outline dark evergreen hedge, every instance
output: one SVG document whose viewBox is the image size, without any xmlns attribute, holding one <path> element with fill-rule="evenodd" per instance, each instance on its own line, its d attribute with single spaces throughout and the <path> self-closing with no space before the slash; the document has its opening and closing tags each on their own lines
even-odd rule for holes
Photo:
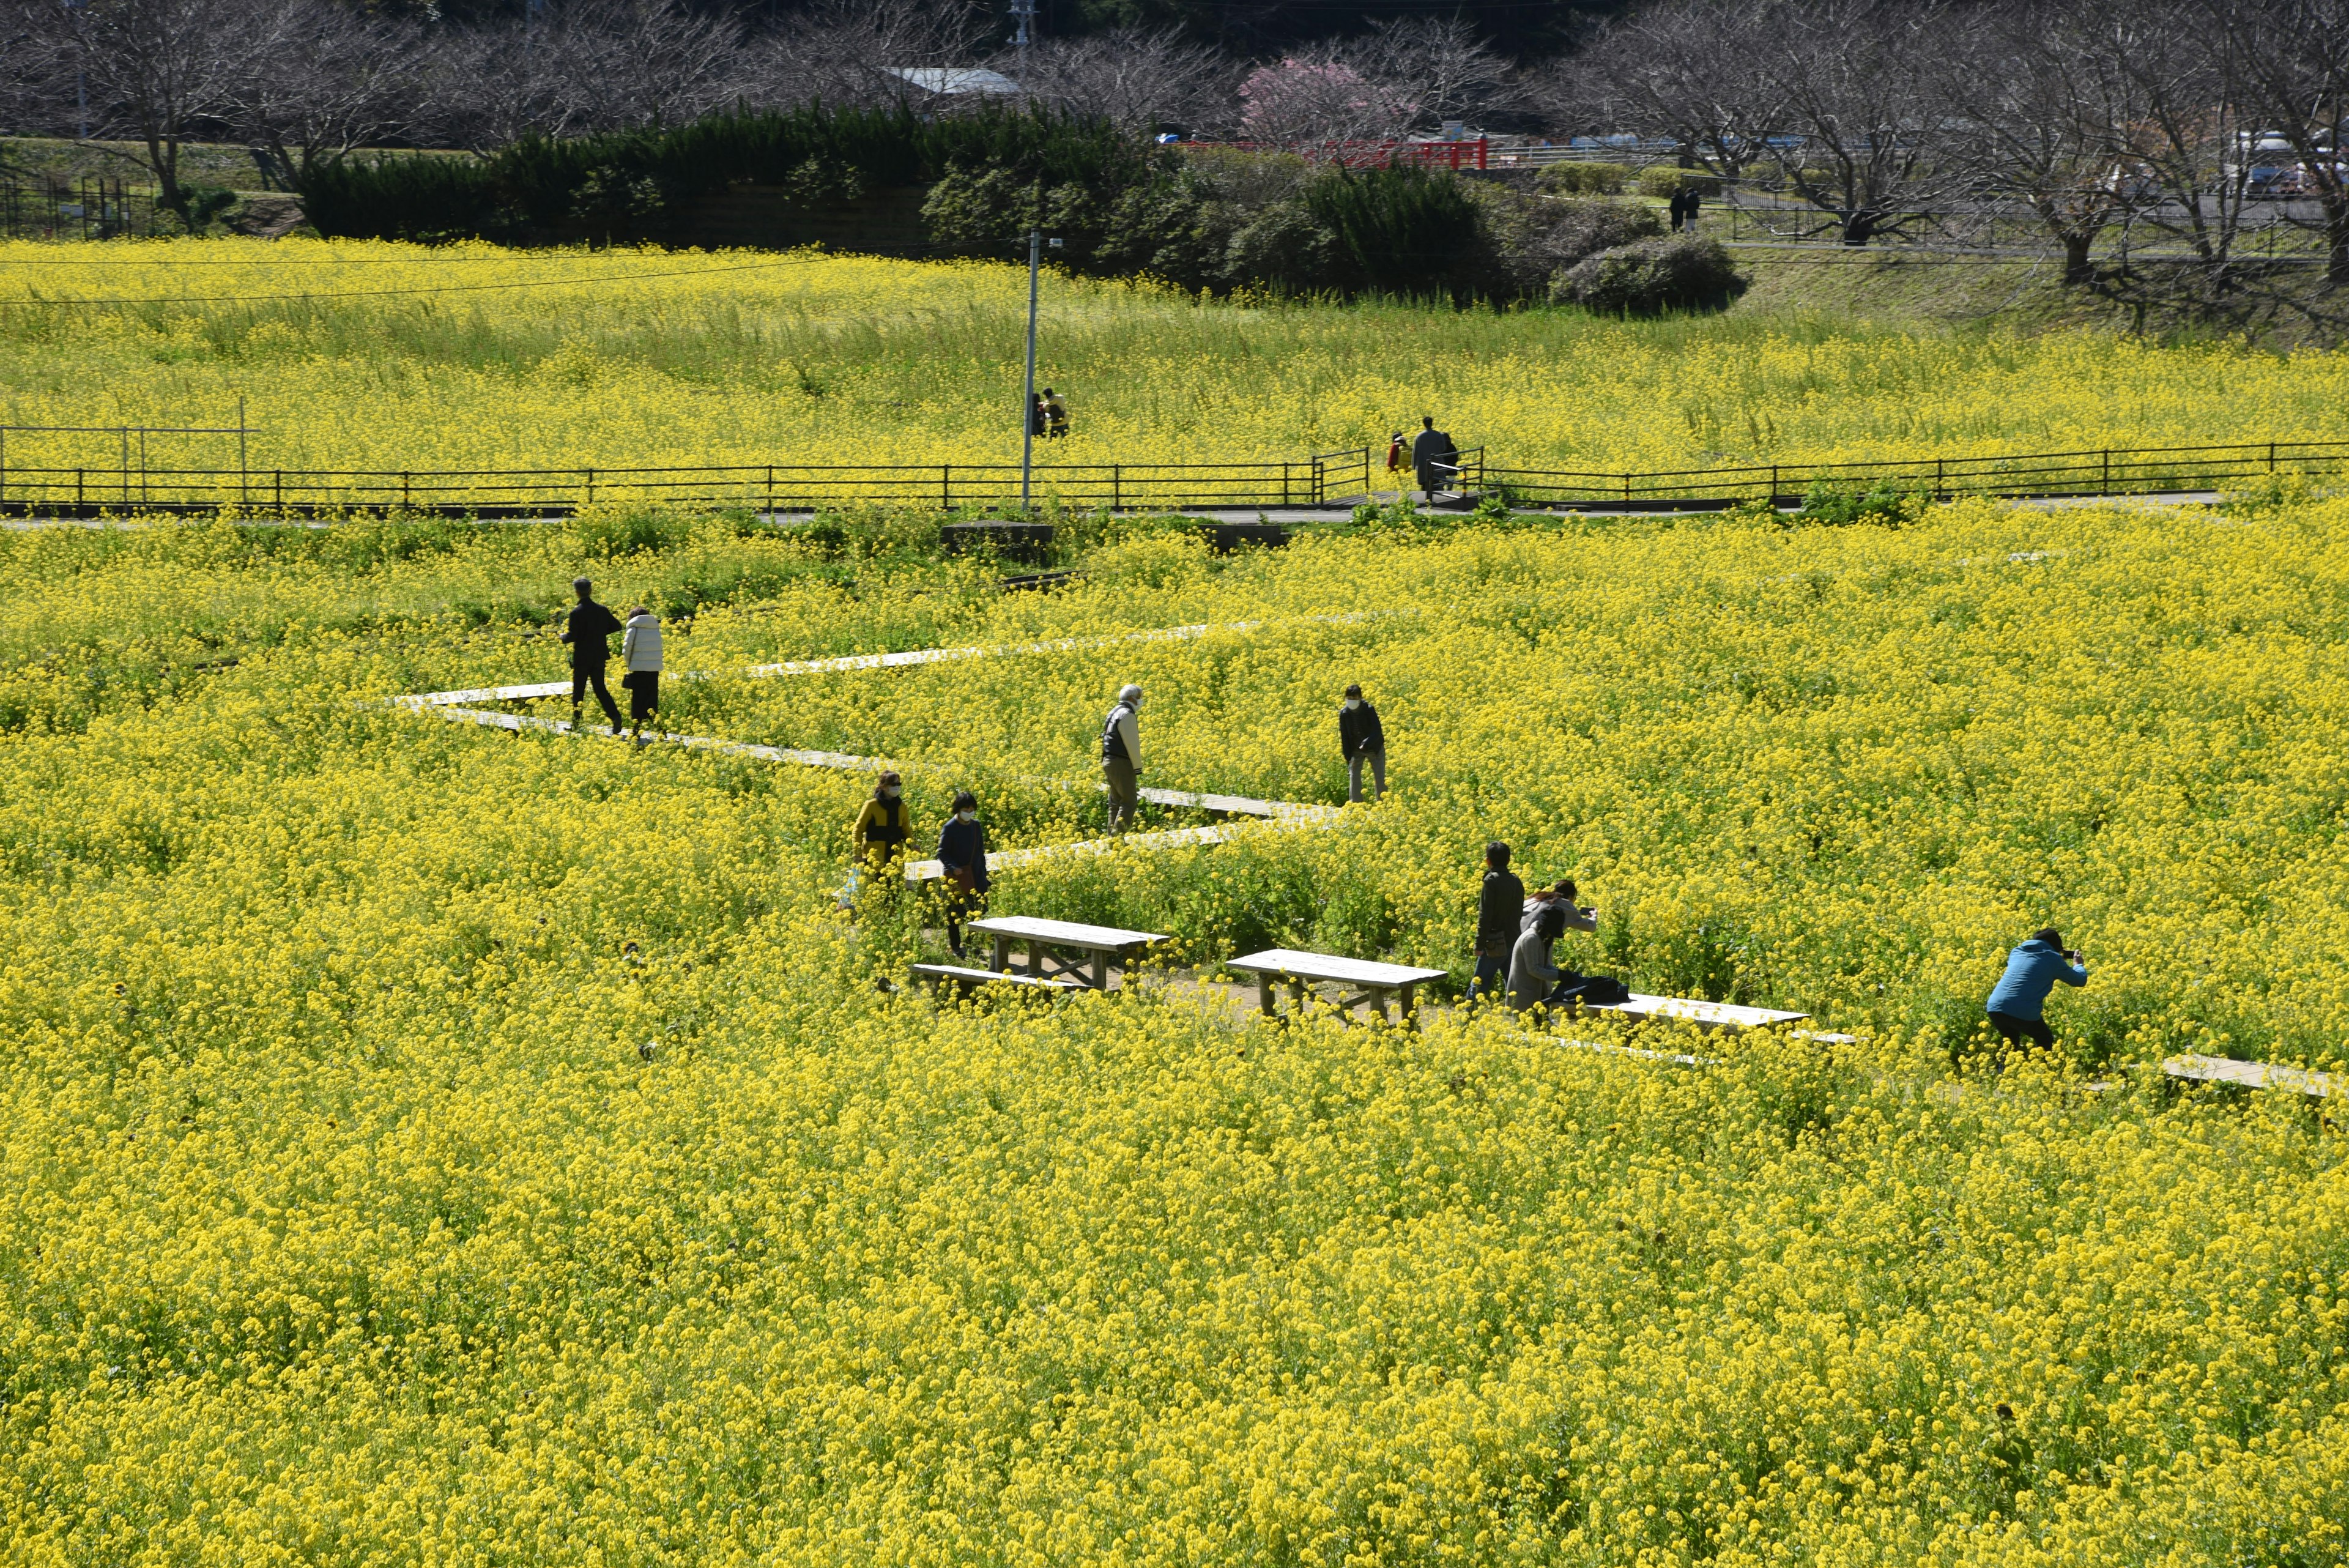
<svg viewBox="0 0 2349 1568">
<path fill-rule="evenodd" d="M 786 185 L 804 192 L 812 201 L 836 200 L 873 189 L 929 183 L 952 167 L 989 166 L 1054 183 L 1098 183 L 1113 170 L 1138 179 L 1154 151 L 1104 121 L 1040 111 L 993 110 L 926 121 L 905 109 L 834 111 L 812 105 L 785 111 L 726 113 L 672 129 L 652 128 L 570 139 L 525 138 L 482 160 L 398 152 L 321 166 L 303 185 L 305 214 L 322 234 L 335 236 L 435 240 L 466 237 L 510 238 L 585 219 L 656 234 L 677 203 L 737 182 Z"/>
</svg>

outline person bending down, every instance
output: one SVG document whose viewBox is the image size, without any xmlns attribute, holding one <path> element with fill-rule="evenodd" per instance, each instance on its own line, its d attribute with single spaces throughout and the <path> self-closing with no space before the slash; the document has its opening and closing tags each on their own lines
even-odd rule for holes
<svg viewBox="0 0 2349 1568">
<path fill-rule="evenodd" d="M 2078 951 L 2064 948 L 2056 928 L 2043 928 L 2010 952 L 2003 974 L 1985 1002 L 1987 1017 L 2009 1045 L 2023 1038 L 2043 1047 L 2052 1047 L 2055 1037 L 2044 1017 L 2044 1002 L 2057 981 L 2076 987 L 2085 986 L 2089 975 Z"/>
</svg>

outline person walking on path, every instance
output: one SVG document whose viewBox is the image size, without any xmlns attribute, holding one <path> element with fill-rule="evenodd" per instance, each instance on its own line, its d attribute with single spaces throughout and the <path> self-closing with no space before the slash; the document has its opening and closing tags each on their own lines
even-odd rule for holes
<svg viewBox="0 0 2349 1568">
<path fill-rule="evenodd" d="M 1376 708 L 1364 700 L 1360 684 L 1350 684 L 1346 688 L 1339 720 L 1342 752 L 1349 768 L 1349 803 L 1363 802 L 1363 773 L 1366 763 L 1372 772 L 1376 794 L 1381 798 L 1384 792 L 1385 753 L 1382 726 Z"/>
<path fill-rule="evenodd" d="M 887 770 L 880 774 L 872 796 L 865 801 L 852 826 L 852 840 L 857 867 L 880 878 L 893 868 L 910 836 L 907 809 L 902 798 L 902 784 L 898 773 Z"/>
<path fill-rule="evenodd" d="M 593 600 L 591 580 L 582 576 L 573 582 L 578 602 L 569 613 L 562 641 L 571 645 L 573 730 L 579 726 L 585 693 L 591 686 L 611 725 L 612 735 L 622 733 L 622 718 L 606 683 L 605 670 L 609 658 L 609 635 L 623 628 L 620 620 L 607 608 Z"/>
<path fill-rule="evenodd" d="M 2056 982 L 2082 988 L 2089 977 L 2080 952 L 2064 947 L 2057 929 L 2043 928 L 2010 952 L 2002 976 L 1985 1002 L 1986 1015 L 2008 1045 L 2024 1038 L 2042 1047 L 2053 1047 L 2055 1037 L 2044 1017 L 2044 1002 Z"/>
<path fill-rule="evenodd" d="M 1486 846 L 1475 940 L 1475 971 L 1468 990 L 1469 1000 L 1490 996 L 1505 983 L 1514 946 L 1519 935 L 1519 917 L 1526 895 L 1522 882 L 1508 867 L 1512 853 L 1508 845 L 1495 840 Z"/>
<path fill-rule="evenodd" d="M 958 960 L 966 956 L 961 939 L 963 922 L 972 911 L 981 908 L 989 886 L 985 833 L 977 817 L 977 800 L 967 789 L 955 795 L 951 814 L 940 830 L 936 857 L 941 864 L 946 884 L 945 925 L 950 952 Z"/>
<path fill-rule="evenodd" d="M 1392 432 L 1387 454 L 1386 470 L 1391 475 L 1398 472 L 1402 467 L 1405 450 L 1404 435 L 1402 431 Z"/>
<path fill-rule="evenodd" d="M 1683 223 L 1685 208 L 1685 192 L 1677 187 L 1671 192 L 1668 202 L 1668 209 L 1671 231 L 1677 233 L 1681 231 Z"/>
<path fill-rule="evenodd" d="M 646 606 L 633 607 L 624 629 L 622 645 L 623 685 L 631 695 L 630 718 L 635 745 L 644 745 L 643 723 L 657 712 L 659 678 L 663 663 L 663 645 L 660 623 Z"/>
<path fill-rule="evenodd" d="M 1141 686 L 1130 683 L 1122 688 L 1118 701 L 1105 718 L 1101 742 L 1102 767 L 1109 796 L 1109 829 L 1115 833 L 1132 819 L 1138 804 L 1138 780 L 1141 771 L 1138 732 L 1138 710 L 1143 695 Z"/>
<path fill-rule="evenodd" d="M 1681 226 L 1692 231 L 1696 227 L 1702 201 L 1702 192 L 1693 187 L 1686 191 L 1683 199 L 1683 218 Z"/>
<path fill-rule="evenodd" d="M 1434 504 L 1437 493 L 1457 472 L 1457 449 L 1448 433 L 1436 430 L 1432 415 L 1423 417 L 1423 430 L 1413 438 L 1412 451 L 1415 476 L 1429 505 Z"/>
<path fill-rule="evenodd" d="M 1069 433 L 1070 420 L 1066 404 L 1052 389 L 1047 388 L 1042 394 L 1045 432 L 1049 438 L 1065 438 Z"/>
</svg>

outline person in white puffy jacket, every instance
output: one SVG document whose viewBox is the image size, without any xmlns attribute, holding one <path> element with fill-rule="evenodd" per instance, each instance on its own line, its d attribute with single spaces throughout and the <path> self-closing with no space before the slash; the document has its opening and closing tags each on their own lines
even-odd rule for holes
<svg viewBox="0 0 2349 1568">
<path fill-rule="evenodd" d="M 635 744 L 643 746 L 643 723 L 657 713 L 658 702 L 658 681 L 664 658 L 660 623 L 646 606 L 633 607 L 624 628 L 622 655 L 624 670 L 623 686 L 630 692 L 632 730 Z"/>
</svg>

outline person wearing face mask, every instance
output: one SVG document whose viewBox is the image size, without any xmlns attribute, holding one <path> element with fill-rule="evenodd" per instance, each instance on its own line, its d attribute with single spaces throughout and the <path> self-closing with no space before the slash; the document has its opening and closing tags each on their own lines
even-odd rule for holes
<svg viewBox="0 0 2349 1568">
<path fill-rule="evenodd" d="M 1114 833 L 1131 820 L 1137 806 L 1140 767 L 1137 714 L 1143 692 L 1140 685 L 1128 683 L 1121 690 L 1118 701 L 1104 721 L 1102 740 L 1102 766 L 1109 796 L 1109 830 Z"/>
<path fill-rule="evenodd" d="M 946 881 L 945 925 L 949 949 L 957 960 L 965 956 L 961 937 L 962 923 L 970 912 L 981 907 L 989 886 L 984 830 L 978 821 L 976 796 L 967 789 L 955 795 L 952 813 L 940 830 L 936 851 Z"/>
<path fill-rule="evenodd" d="M 851 829 L 859 867 L 880 877 L 903 853 L 903 847 L 909 836 L 908 819 L 898 773 L 889 771 L 882 773 L 872 797 L 865 802 Z"/>
<path fill-rule="evenodd" d="M 1341 745 L 1349 769 L 1349 799 L 1351 804 L 1363 802 L 1363 773 L 1366 763 L 1372 774 L 1376 796 L 1383 796 L 1385 759 L 1382 725 L 1375 707 L 1365 701 L 1360 684 L 1350 684 L 1345 689 L 1343 704 L 1339 718 Z"/>
</svg>

